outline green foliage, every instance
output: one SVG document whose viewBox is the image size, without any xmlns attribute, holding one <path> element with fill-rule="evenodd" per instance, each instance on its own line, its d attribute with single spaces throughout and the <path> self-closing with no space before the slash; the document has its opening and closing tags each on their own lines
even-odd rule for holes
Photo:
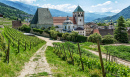
<svg viewBox="0 0 130 77">
<path fill-rule="evenodd" d="M 57 36 L 58 34 L 59 38 L 60 36 L 61 38 L 63 33 L 58 32 Z"/>
<path fill-rule="evenodd" d="M 84 69 L 89 69 L 84 71 L 84 72 L 89 71 L 90 75 L 91 76 L 93 77 L 97 76 L 101 77 L 101 66 L 100 62 L 99 57 L 98 57 L 90 52 L 86 50 L 84 50 L 81 46 L 80 49 L 82 53 L 81 55 L 81 59 L 79 53 L 77 50 L 78 50 L 78 46 L 79 45 L 68 42 L 64 42 L 66 43 L 53 43 L 54 47 L 53 52 L 63 60 L 67 61 L 69 65 L 70 64 L 74 64 L 73 63 L 75 64 L 73 65 L 78 67 L 82 65 L 81 64 L 80 62 L 82 61 L 84 65 Z M 130 68 L 126 66 L 118 64 L 114 62 L 108 62 L 104 61 L 104 67 L 106 71 L 109 71 L 109 73 L 119 76 L 120 77 L 120 76 L 123 77 L 129 77 L 130 75 Z M 106 76 L 108 77 L 112 77 L 113 76 L 109 74 L 109 76 L 108 76 L 108 73 L 105 74 L 107 74 Z M 76 68 L 80 71 L 82 69 L 80 68 Z M 64 45 L 65 50 L 64 52 L 63 46 Z M 90 72 L 91 70 L 95 70 L 95 73 L 94 71 Z M 68 57 L 65 60 L 64 57 Z M 90 42 L 89 44 L 91 44 Z M 66 52 L 66 56 L 65 55 Z M 73 60 L 74 62 L 72 62 Z M 72 54 L 74 55 L 71 55 Z"/>
<path fill-rule="evenodd" d="M 100 23 L 97 23 L 98 26 L 109 26 L 109 24 L 98 22 Z"/>
<path fill-rule="evenodd" d="M 43 32 L 43 30 L 35 28 L 33 28 L 34 33 L 35 32 L 39 32 L 41 35 Z"/>
<path fill-rule="evenodd" d="M 88 43 L 89 42 L 97 43 L 98 39 L 101 43 L 102 38 L 100 34 L 96 33 L 95 33 L 91 35 L 90 35 L 88 39 Z"/>
<path fill-rule="evenodd" d="M 125 23 L 127 27 L 130 27 L 130 19 L 126 19 L 126 22 Z"/>
<path fill-rule="evenodd" d="M 118 57 L 122 59 L 124 59 L 130 61 L 130 56 L 129 58 L 130 54 L 130 46 L 127 46 L 121 45 L 119 46 L 104 46 L 105 49 L 109 52 L 110 52 L 111 55 Z M 105 53 L 106 53 L 106 52 L 105 51 Z"/>
<path fill-rule="evenodd" d="M 55 27 L 53 26 L 51 26 L 50 30 L 55 30 Z"/>
<path fill-rule="evenodd" d="M 58 32 L 53 30 L 50 30 L 50 35 L 53 39 L 57 39 L 57 36 Z"/>
<path fill-rule="evenodd" d="M 23 25 L 20 27 L 19 26 L 19 30 L 26 32 L 28 32 L 29 33 L 31 29 L 30 26 L 29 26 L 25 24 Z"/>
<path fill-rule="evenodd" d="M 70 34 L 66 32 L 67 33 L 63 33 L 62 36 L 63 39 L 67 39 L 67 36 Z"/>
<path fill-rule="evenodd" d="M 102 40 L 102 43 L 105 44 L 112 44 L 116 42 L 116 38 L 115 40 L 114 37 L 112 35 L 108 34 L 109 35 L 105 35 Z"/>
<path fill-rule="evenodd" d="M 15 77 L 19 74 L 16 74 L 21 71 L 23 66 L 24 66 L 24 63 L 29 61 L 30 59 L 34 54 L 42 45 L 46 43 L 45 41 L 38 39 L 40 38 L 29 36 L 27 36 L 17 30 L 5 26 L 4 28 L 4 32 L 3 34 L 5 38 L 5 39 L 8 43 L 8 40 L 10 40 L 10 54 L 9 59 L 10 61 L 8 65 L 7 62 L 3 62 L 1 59 L 0 64 L 0 77 Z M 20 40 L 19 50 L 20 52 L 19 54 L 17 49 L 18 47 L 18 40 Z M 25 41 L 26 43 L 26 51 L 25 48 Z M 31 48 L 30 50 L 30 46 L 31 44 Z"/>
<path fill-rule="evenodd" d="M 6 48 L 5 44 L 6 45 L 4 42 L 4 39 L 1 33 L 0 34 L 0 51 L 4 51 Z"/>
<path fill-rule="evenodd" d="M 118 21 L 118 25 L 114 32 L 114 38 L 118 41 L 122 43 L 128 43 L 128 35 L 126 27 L 124 18 L 122 17 L 123 16 L 119 17 Z"/>
<path fill-rule="evenodd" d="M 77 38 L 76 42 L 86 42 L 87 41 L 87 37 L 80 35 L 78 35 Z"/>
<path fill-rule="evenodd" d="M 4 17 L 15 20 L 18 18 L 22 20 L 22 21 L 28 17 L 33 16 L 22 11 L 15 8 L 9 6 L 2 3 L 0 3 L 0 13 L 4 15 Z"/>
</svg>

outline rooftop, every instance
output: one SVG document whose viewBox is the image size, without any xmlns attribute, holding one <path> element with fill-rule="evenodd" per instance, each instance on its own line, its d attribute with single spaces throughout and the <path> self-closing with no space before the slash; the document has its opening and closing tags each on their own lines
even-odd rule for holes
<svg viewBox="0 0 130 77">
<path fill-rule="evenodd" d="M 73 11 L 76 12 L 84 12 L 82 8 L 78 5 L 78 7 Z"/>
</svg>

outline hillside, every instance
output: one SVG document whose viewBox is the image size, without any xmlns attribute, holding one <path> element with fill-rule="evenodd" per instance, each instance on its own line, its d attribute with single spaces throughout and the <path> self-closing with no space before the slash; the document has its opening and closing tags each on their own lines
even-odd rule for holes
<svg viewBox="0 0 130 77">
<path fill-rule="evenodd" d="M 14 1 L 0 0 L 0 2 L 4 3 L 5 4 L 13 7 L 23 11 L 29 14 L 33 14 L 34 15 L 37 9 L 37 6 L 34 6 L 30 5 L 15 1 Z M 95 19 L 108 16 L 109 15 L 105 15 L 98 13 L 99 14 L 95 13 L 85 12 L 85 22 L 90 22 Z M 50 11 L 53 17 L 60 17 L 60 16 L 64 17 L 68 16 L 72 16 L 72 13 L 69 13 L 54 9 L 50 9 Z"/>
<path fill-rule="evenodd" d="M 130 18 L 130 6 L 128 6 L 128 7 L 122 10 L 122 11 L 115 15 L 107 17 L 101 18 L 99 18 L 93 21 L 97 22 L 101 22 L 108 21 L 112 20 L 115 21 L 121 16 L 123 16 L 125 19 Z"/>
<path fill-rule="evenodd" d="M 28 17 L 32 17 L 32 15 L 30 14 L 28 14 L 24 12 L 13 7 L 7 5 L 0 2 L 0 14 L 3 14 L 4 16 L 4 17 L 15 20 L 18 18 L 22 19 L 23 20 Z"/>
</svg>

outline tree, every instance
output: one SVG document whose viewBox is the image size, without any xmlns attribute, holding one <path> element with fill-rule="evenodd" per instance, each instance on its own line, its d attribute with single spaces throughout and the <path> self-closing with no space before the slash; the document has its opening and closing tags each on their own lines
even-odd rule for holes
<svg viewBox="0 0 130 77">
<path fill-rule="evenodd" d="M 127 28 L 126 27 L 124 18 L 122 16 L 118 18 L 117 23 L 118 23 L 117 27 L 114 32 L 114 38 L 118 41 L 122 43 L 128 43 L 128 37 Z"/>
<path fill-rule="evenodd" d="M 89 42 L 97 43 L 98 39 L 101 43 L 102 36 L 101 38 L 101 35 L 97 33 L 93 33 L 95 34 L 90 35 L 88 39 Z"/>
<path fill-rule="evenodd" d="M 62 36 L 63 39 L 66 39 L 69 34 L 70 33 L 65 32 L 67 33 L 63 33 Z"/>
<path fill-rule="evenodd" d="M 112 44 L 116 42 L 116 38 L 115 40 L 114 37 L 112 35 L 108 34 L 109 35 L 105 35 L 102 40 L 102 43 L 105 44 Z"/>
</svg>

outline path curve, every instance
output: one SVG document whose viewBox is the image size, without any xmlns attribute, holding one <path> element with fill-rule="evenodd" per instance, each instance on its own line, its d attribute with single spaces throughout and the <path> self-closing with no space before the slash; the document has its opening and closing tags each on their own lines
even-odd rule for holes
<svg viewBox="0 0 130 77">
<path fill-rule="evenodd" d="M 123 60 L 119 58 L 115 57 L 115 61 L 120 64 L 122 64 L 128 66 L 130 69 L 130 62 Z M 99 56 L 99 53 L 96 51 L 85 49 L 87 50 L 98 56 Z M 102 53 L 102 58 L 105 58 L 106 60 L 106 54 L 104 53 Z M 110 59 L 112 61 L 113 56 L 110 56 Z M 109 57 L 109 56 L 107 56 L 107 60 Z"/>
</svg>

